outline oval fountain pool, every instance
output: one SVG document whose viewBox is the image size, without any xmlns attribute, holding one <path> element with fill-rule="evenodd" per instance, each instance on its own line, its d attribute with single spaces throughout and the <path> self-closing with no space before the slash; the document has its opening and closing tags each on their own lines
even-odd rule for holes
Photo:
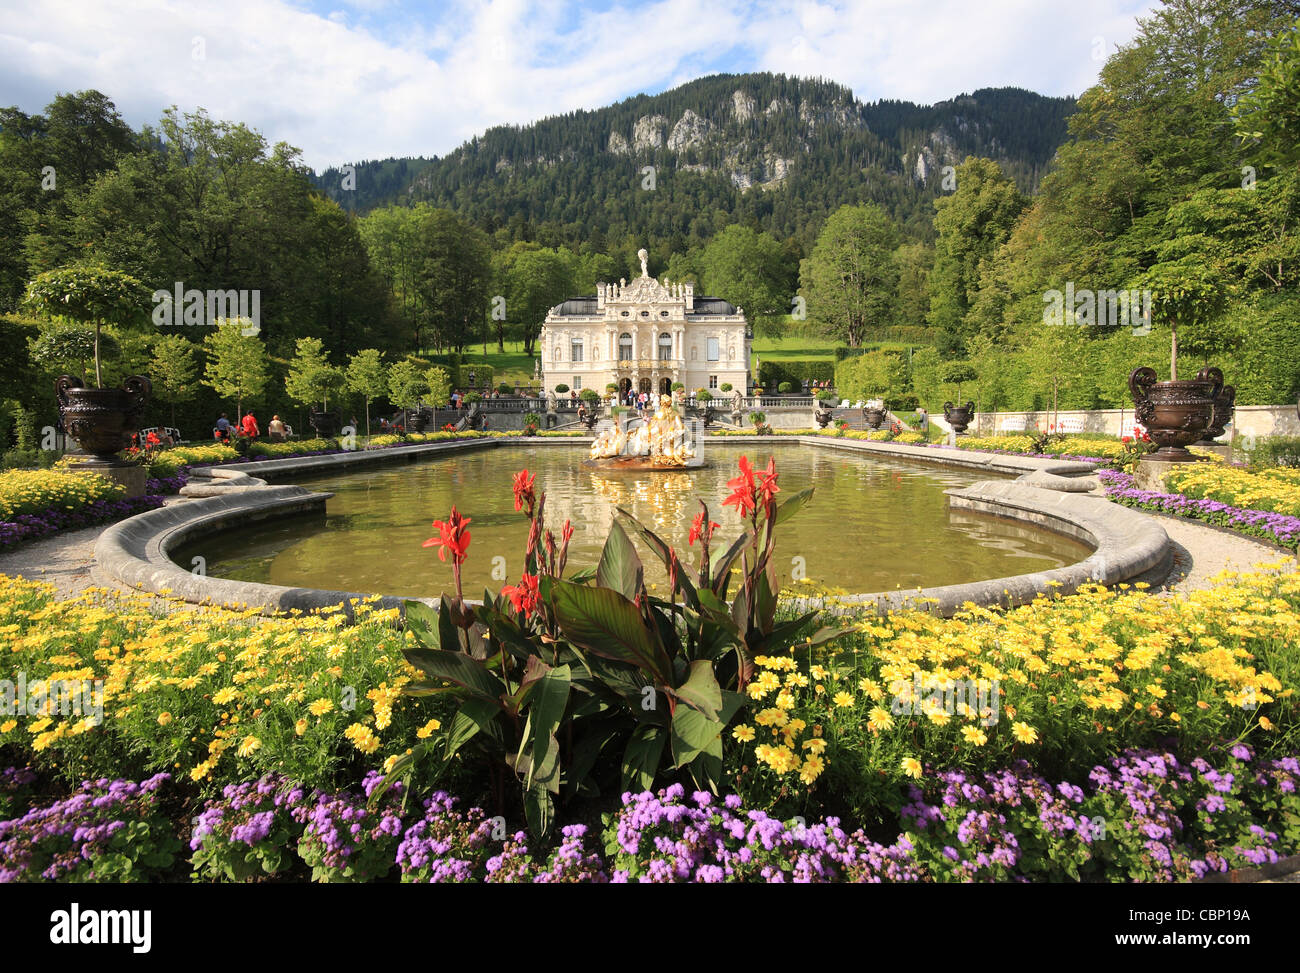
<svg viewBox="0 0 1300 973">
<path fill-rule="evenodd" d="M 453 504 L 471 520 L 469 557 L 463 569 L 466 598 L 518 579 L 528 532 L 527 520 L 513 508 L 512 476 L 525 467 L 536 476 L 537 491 L 545 491 L 547 523 L 557 536 L 566 517 L 575 527 L 569 555 L 570 569 L 595 564 L 620 506 L 676 547 L 685 564 L 692 563 L 695 550 L 686 544 L 690 524 L 703 498 L 727 542 L 741 529 L 735 508 L 721 506 L 742 454 L 761 467 L 775 455 L 783 496 L 815 486 L 813 500 L 778 532 L 776 556 L 785 583 L 801 577 L 848 592 L 882 591 L 963 583 L 1048 569 L 1080 561 L 1092 550 L 1078 541 L 997 518 L 950 512 L 944 490 L 989 478 L 987 473 L 969 473 L 776 442 L 769 448 L 708 443 L 708 467 L 684 472 L 602 473 L 581 467 L 586 449 L 553 447 L 474 450 L 418 464 L 293 480 L 311 489 L 333 493 L 325 517 L 292 517 L 204 537 L 171 552 L 181 566 L 202 555 L 210 576 L 288 586 L 427 597 L 450 587 L 452 570 L 423 541 L 436 534 L 430 522 L 445 518 Z M 664 581 L 657 560 L 643 550 L 648 583 Z"/>
</svg>

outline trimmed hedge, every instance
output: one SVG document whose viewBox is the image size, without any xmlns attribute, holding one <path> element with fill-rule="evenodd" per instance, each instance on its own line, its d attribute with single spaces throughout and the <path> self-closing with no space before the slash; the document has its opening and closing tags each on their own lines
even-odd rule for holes
<svg viewBox="0 0 1300 973">
<path fill-rule="evenodd" d="M 759 369 L 759 382 L 766 390 L 783 382 L 788 382 L 801 390 L 803 381 L 814 382 L 833 382 L 835 366 L 831 361 L 811 359 L 797 359 L 781 361 L 761 361 Z"/>
</svg>

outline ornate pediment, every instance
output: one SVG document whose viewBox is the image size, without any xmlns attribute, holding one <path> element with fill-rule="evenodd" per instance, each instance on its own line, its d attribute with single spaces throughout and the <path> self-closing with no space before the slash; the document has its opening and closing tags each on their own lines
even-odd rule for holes
<svg viewBox="0 0 1300 973">
<path fill-rule="evenodd" d="M 668 287 L 651 277 L 644 276 L 634 280 L 620 289 L 611 303 L 655 304 L 682 303 L 682 299 L 673 293 Z"/>
</svg>

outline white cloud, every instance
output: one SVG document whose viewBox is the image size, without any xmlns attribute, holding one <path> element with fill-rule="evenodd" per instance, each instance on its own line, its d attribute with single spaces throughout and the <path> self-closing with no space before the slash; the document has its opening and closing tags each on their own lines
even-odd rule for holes
<svg viewBox="0 0 1300 973">
<path fill-rule="evenodd" d="M 1101 36 L 1108 52 L 1134 35 L 1134 13 L 1154 4 L 1137 0 L 1107 0 L 1062 6 L 1003 0 L 932 0 L 922 7 L 909 0 L 871 2 L 654 0 L 595 11 L 565 0 L 458 0 L 431 13 L 422 5 L 403 6 L 390 0 L 338 0 L 315 11 L 286 0 L 234 0 L 196 5 L 174 0 L 5 0 L 6 12 L 0 32 L 0 88 L 28 111 L 39 111 L 57 92 L 96 88 L 110 96 L 133 124 L 152 123 L 169 104 L 247 123 L 275 141 L 298 145 L 311 166 L 393 155 L 444 154 L 485 128 L 605 104 L 717 71 L 768 70 L 830 78 L 850 86 L 860 98 L 902 98 L 930 102 L 983 86 L 1018 85 L 1049 93 L 1077 93 L 1094 81 L 1101 62 L 1092 58 L 1094 38 Z"/>
</svg>

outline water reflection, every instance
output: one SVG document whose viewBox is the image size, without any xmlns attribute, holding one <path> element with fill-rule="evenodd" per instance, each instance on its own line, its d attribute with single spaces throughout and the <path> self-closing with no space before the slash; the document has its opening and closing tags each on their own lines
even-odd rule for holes
<svg viewBox="0 0 1300 973">
<path fill-rule="evenodd" d="M 801 559 L 809 579 L 849 591 L 871 591 L 965 582 L 1060 566 L 1086 557 L 1089 549 L 1080 543 L 992 517 L 950 512 L 943 491 L 987 476 L 899 463 L 781 443 L 759 450 L 709 442 L 706 468 L 683 472 L 601 474 L 581 467 L 584 448 L 494 449 L 461 454 L 416 466 L 403 465 L 301 482 L 334 493 L 324 518 L 295 518 L 236 531 L 187 546 L 175 555 L 179 564 L 202 553 L 212 575 L 279 584 L 424 596 L 450 585 L 450 566 L 421 544 L 434 533 L 430 521 L 445 518 L 453 502 L 471 521 L 472 542 L 465 572 L 467 594 L 474 595 L 519 577 L 528 524 L 514 509 L 510 477 L 526 466 L 546 493 L 547 522 L 557 535 L 566 518 L 575 528 L 569 562 L 574 567 L 594 564 L 615 520 L 614 507 L 626 509 L 678 549 L 684 563 L 694 562 L 686 534 L 703 497 L 724 538 L 735 537 L 742 525 L 734 509 L 720 505 L 741 454 L 760 466 L 776 455 L 783 497 L 814 485 L 814 500 L 778 533 L 777 569 L 788 581 L 795 558 Z M 647 582 L 663 583 L 662 572 L 647 554 Z"/>
</svg>

